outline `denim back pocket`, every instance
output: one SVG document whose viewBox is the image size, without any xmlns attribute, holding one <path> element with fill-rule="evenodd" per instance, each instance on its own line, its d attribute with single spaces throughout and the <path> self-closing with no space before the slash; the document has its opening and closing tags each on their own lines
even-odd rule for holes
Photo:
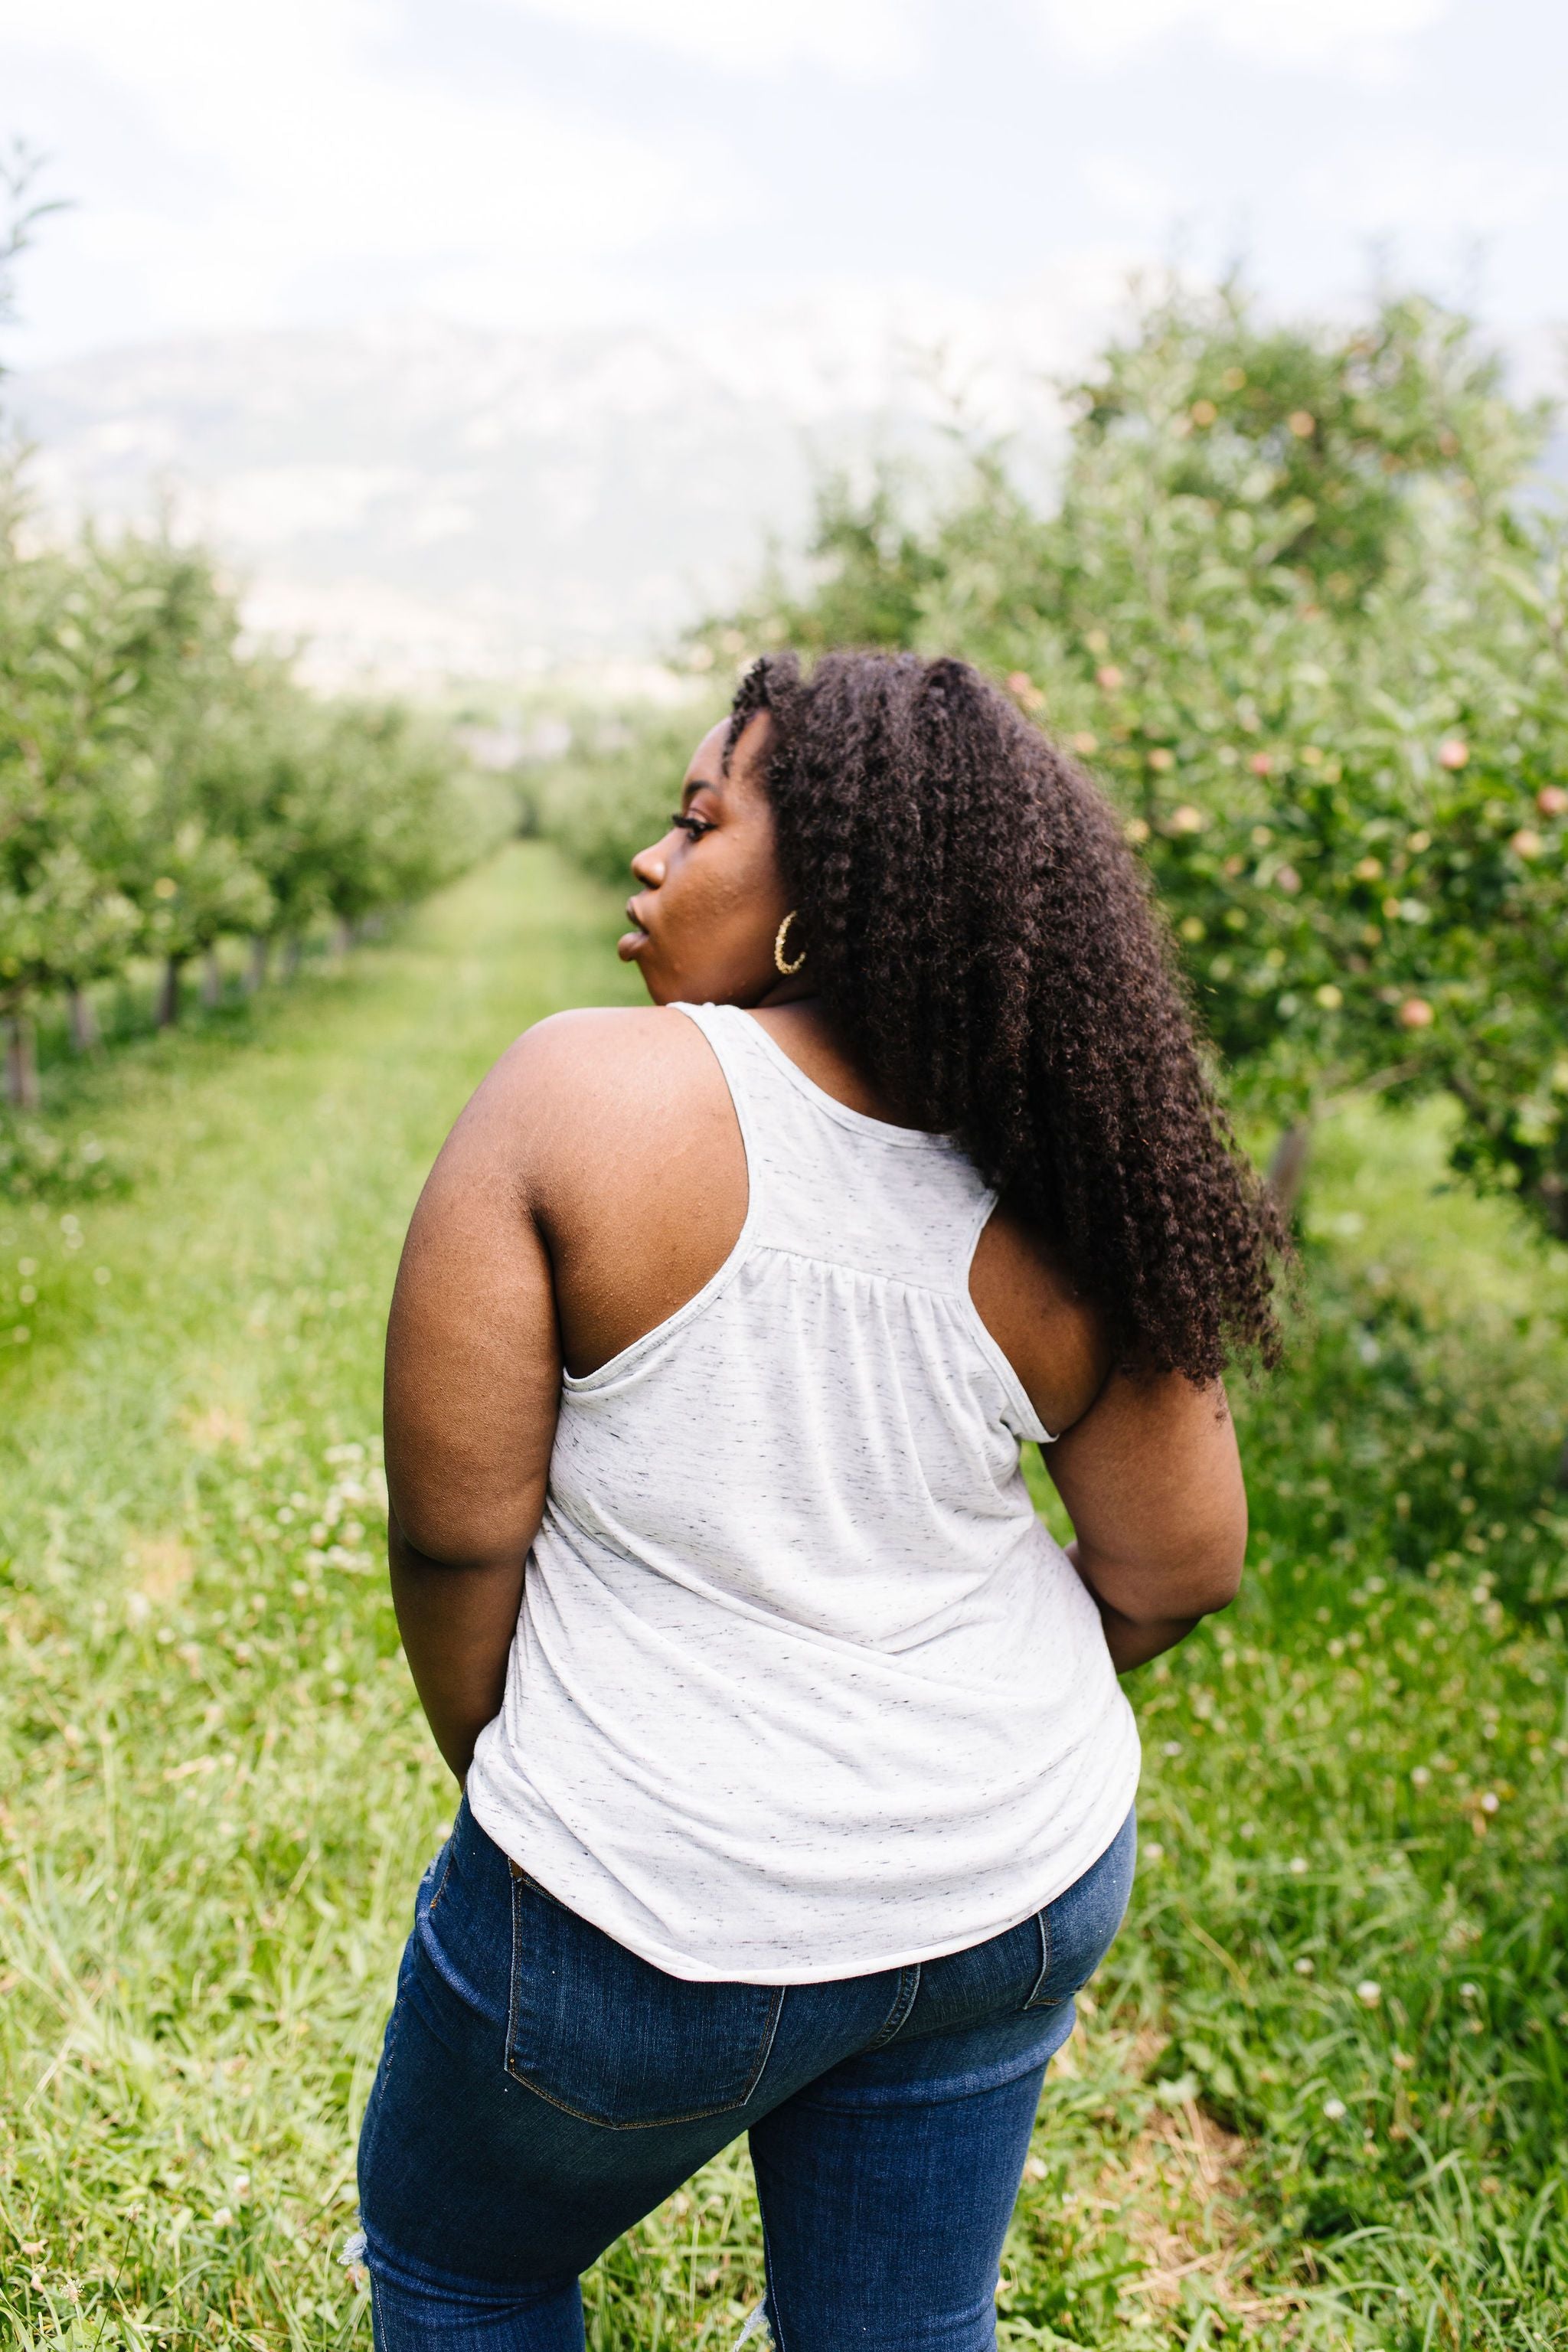
<svg viewBox="0 0 1568 2352">
<path fill-rule="evenodd" d="M 1110 1847 L 1074 1885 L 1037 1916 L 1041 1948 L 1038 1978 L 1025 2007 L 1030 2009 L 1054 2008 L 1086 1985 L 1114 1941 L 1129 1904 L 1136 1860 L 1136 1813 L 1130 1812 Z"/>
<path fill-rule="evenodd" d="M 758 2086 L 770 2053 L 784 2000 L 784 1987 L 690 1982 L 668 1976 L 563 1906 L 514 1867 L 512 1878 L 512 1969 L 507 2050 L 507 2071 L 546 2101 L 581 2119 L 610 2128 L 634 2128 L 688 2122 L 742 2107 Z"/>
</svg>

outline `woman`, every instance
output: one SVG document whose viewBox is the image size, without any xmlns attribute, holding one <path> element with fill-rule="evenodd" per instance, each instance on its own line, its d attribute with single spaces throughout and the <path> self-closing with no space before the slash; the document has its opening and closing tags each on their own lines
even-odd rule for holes
<svg viewBox="0 0 1568 2352">
<path fill-rule="evenodd" d="M 713 2153 L 748 2131 L 766 2234 L 766 2315 L 780 2352 L 990 2347 L 998 2260 L 1047 2065 L 1123 1914 L 1133 1864 L 1137 1733 L 1116 1676 L 1168 1648 L 1237 1591 L 1245 1544 L 1245 1495 L 1219 1373 L 1232 1346 L 1272 1350 L 1268 1221 L 1217 1113 L 1143 888 L 1108 808 L 1007 699 L 962 663 L 865 654 L 761 661 L 693 760 L 668 834 L 637 858 L 622 958 L 637 963 L 656 1009 L 559 1015 L 522 1036 L 479 1088 L 443 1150 L 414 1217 L 390 1318 L 386 1413 L 393 1586 L 406 1654 L 436 1739 L 467 1795 L 421 1893 L 360 2150 L 363 2211 L 379 2345 L 581 2352 L 580 2271 Z M 1018 1464 L 1023 1443 L 1039 1443 L 1077 1533 L 1065 1554 L 1032 1513 Z"/>
</svg>

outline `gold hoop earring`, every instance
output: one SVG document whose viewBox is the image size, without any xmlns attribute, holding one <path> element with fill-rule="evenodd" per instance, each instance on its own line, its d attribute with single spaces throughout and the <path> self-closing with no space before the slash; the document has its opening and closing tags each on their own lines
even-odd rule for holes
<svg viewBox="0 0 1568 2352">
<path fill-rule="evenodd" d="M 806 960 L 806 950 L 803 950 L 793 961 L 786 961 L 784 954 L 786 938 L 791 925 L 796 918 L 797 909 L 792 909 L 784 919 L 777 930 L 773 946 L 773 959 L 776 970 L 782 977 L 790 977 L 799 972 Z"/>
</svg>

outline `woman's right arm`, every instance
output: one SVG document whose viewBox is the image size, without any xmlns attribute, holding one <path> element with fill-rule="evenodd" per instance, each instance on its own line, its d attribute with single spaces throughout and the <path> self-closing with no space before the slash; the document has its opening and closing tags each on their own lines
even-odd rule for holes
<svg viewBox="0 0 1568 2352">
<path fill-rule="evenodd" d="M 1086 1413 L 1042 1454 L 1076 1529 L 1069 1555 L 1100 1611 L 1110 1654 L 1121 1674 L 1180 1643 L 1203 1616 L 1228 1606 L 1239 1588 L 1247 1533 L 1247 1501 L 1235 1432 L 1222 1385 L 1197 1386 L 1178 1374 L 1142 1381 L 1113 1373 Z"/>
<path fill-rule="evenodd" d="M 462 1781 L 479 1731 L 499 1713 L 521 1595 L 525 1560 L 541 1521 L 556 1419 L 561 1366 L 550 1259 L 530 1200 L 530 1143 L 550 1107 L 549 1061 L 524 1037 L 482 1084 L 445 1145 L 414 1213 L 388 1319 L 384 1413 L 391 1583 L 402 1641 L 422 1706 L 444 1759 Z"/>
</svg>

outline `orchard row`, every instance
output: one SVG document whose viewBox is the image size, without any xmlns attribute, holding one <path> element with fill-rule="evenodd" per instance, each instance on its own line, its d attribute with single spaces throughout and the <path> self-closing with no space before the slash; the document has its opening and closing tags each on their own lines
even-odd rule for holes
<svg viewBox="0 0 1568 2352">
<path fill-rule="evenodd" d="M 7 1029 L 8 1093 L 24 1108 L 37 1097 L 31 1026 L 41 999 L 66 999 L 77 1045 L 94 1043 L 93 987 L 139 959 L 155 962 L 159 1021 L 178 1018 L 185 967 L 200 962 L 210 995 L 224 939 L 247 939 L 250 978 L 261 977 L 276 947 L 289 956 L 310 929 L 331 922 L 345 939 L 381 910 L 414 900 L 459 870 L 494 839 L 502 818 L 487 786 L 467 772 L 446 734 L 399 708 L 319 700 L 299 687 L 285 663 L 246 649 L 234 604 L 203 555 L 148 538 L 84 539 L 73 548 L 25 552 L 14 520 L 0 535 L 0 1016 Z"/>
</svg>

